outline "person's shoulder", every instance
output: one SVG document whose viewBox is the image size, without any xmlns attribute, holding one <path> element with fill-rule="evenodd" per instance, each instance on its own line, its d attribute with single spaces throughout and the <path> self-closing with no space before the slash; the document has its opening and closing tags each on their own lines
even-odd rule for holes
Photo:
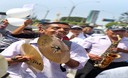
<svg viewBox="0 0 128 78">
<path fill-rule="evenodd" d="M 92 36 L 90 36 L 86 38 L 85 37 L 84 41 L 90 41 L 96 39 L 96 37 Z"/>
<path fill-rule="evenodd" d="M 20 44 L 25 43 L 25 40 L 22 39 L 18 41 L 11 43 L 14 45 L 16 45 Z"/>
<path fill-rule="evenodd" d="M 72 42 L 72 41 L 67 40 L 63 40 L 63 41 L 66 45 L 70 44 L 71 46 Z"/>
<path fill-rule="evenodd" d="M 82 38 L 76 37 L 74 38 L 69 41 L 75 42 L 83 40 Z"/>
<path fill-rule="evenodd" d="M 31 39 L 26 39 L 30 42 L 28 43 L 34 44 L 32 43 L 37 43 L 39 38 L 38 36 L 37 38 Z"/>
<path fill-rule="evenodd" d="M 0 29 L 0 33 L 3 35 L 11 34 L 11 32 L 9 30 L 5 29 Z"/>
<path fill-rule="evenodd" d="M 106 38 L 107 36 L 106 35 L 102 35 L 96 36 L 93 35 L 86 38 L 87 39 L 95 39 Z"/>
<path fill-rule="evenodd" d="M 124 41 L 128 41 L 128 37 L 123 37 L 122 40 Z"/>
<path fill-rule="evenodd" d="M 101 38 L 102 37 L 96 36 L 90 36 L 86 38 L 85 37 L 84 42 L 91 42 L 91 43 L 95 42 Z"/>
<path fill-rule="evenodd" d="M 71 45 L 76 45 L 78 44 L 72 41 L 67 40 L 63 40 L 63 42 L 67 45 L 71 47 Z"/>
<path fill-rule="evenodd" d="M 71 42 L 71 46 L 74 47 L 78 48 L 79 47 L 83 47 L 79 44 L 82 42 L 76 42 L 78 43 L 71 41 L 69 42 Z"/>
</svg>

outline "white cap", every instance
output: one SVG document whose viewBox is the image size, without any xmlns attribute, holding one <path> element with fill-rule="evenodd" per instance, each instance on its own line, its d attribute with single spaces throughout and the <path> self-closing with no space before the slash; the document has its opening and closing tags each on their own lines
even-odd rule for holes
<svg viewBox="0 0 128 78">
<path fill-rule="evenodd" d="M 75 28 L 81 28 L 82 30 L 82 27 L 77 25 L 75 25 L 71 27 L 72 29 Z"/>
</svg>

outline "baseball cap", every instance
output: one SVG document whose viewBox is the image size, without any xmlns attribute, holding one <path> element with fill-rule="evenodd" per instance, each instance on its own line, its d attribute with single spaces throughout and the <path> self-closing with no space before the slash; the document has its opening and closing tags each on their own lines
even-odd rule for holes
<svg viewBox="0 0 128 78">
<path fill-rule="evenodd" d="M 83 28 L 86 27 L 94 28 L 96 26 L 92 24 L 86 24 L 82 26 Z"/>
<path fill-rule="evenodd" d="M 121 30 L 125 31 L 127 29 L 125 27 L 121 26 L 111 26 L 109 27 L 108 28 L 108 29 L 114 31 Z"/>
<path fill-rule="evenodd" d="M 73 29 L 77 28 L 82 29 L 82 27 L 77 25 L 75 25 L 70 28 Z"/>
</svg>

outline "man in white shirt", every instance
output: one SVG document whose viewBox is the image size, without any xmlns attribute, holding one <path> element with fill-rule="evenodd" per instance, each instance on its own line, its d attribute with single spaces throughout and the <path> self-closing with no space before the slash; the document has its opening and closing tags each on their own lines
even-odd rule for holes
<svg viewBox="0 0 128 78">
<path fill-rule="evenodd" d="M 99 74 L 97 74 L 99 75 L 95 77 L 98 78 L 128 78 L 128 73 L 127 75 L 128 70 L 128 66 L 122 66 L 124 67 L 119 67 L 107 70 L 104 71 Z"/>
<path fill-rule="evenodd" d="M 82 31 L 82 27 L 77 25 L 75 25 L 71 27 L 69 33 L 68 32 L 67 36 L 70 40 L 78 36 Z"/>
<path fill-rule="evenodd" d="M 128 50 L 127 52 L 128 48 L 128 38 L 126 36 L 124 31 L 116 31 L 117 35 L 118 33 L 122 39 L 119 44 L 119 45 L 117 46 L 121 48 L 125 50 L 123 52 L 119 52 L 119 54 L 122 56 L 119 58 L 114 60 L 114 62 L 117 62 L 118 65 L 126 65 L 122 67 L 118 67 L 113 69 L 106 70 L 100 73 L 96 78 L 128 78 L 128 76 L 126 72 L 128 71 L 127 62 L 128 64 L 127 60 L 128 62 Z M 119 64 L 118 62 L 122 63 L 123 64 Z"/>
<path fill-rule="evenodd" d="M 22 35 L 22 38 L 25 38 L 23 34 L 24 34 L 26 33 L 21 34 L 22 30 L 23 32 L 25 28 L 26 27 L 32 23 L 32 20 L 29 19 L 25 21 L 24 24 L 15 29 L 14 31 L 10 31 L 7 29 L 5 28 L 7 27 L 9 23 L 8 24 L 8 20 L 3 20 L 3 21 L 0 25 L 0 34 L 2 35 L 2 39 L 0 41 L 0 52 L 1 52 L 8 47 L 11 43 L 21 40 L 22 39 L 18 38 L 18 35 Z M 28 32 L 27 34 L 26 32 L 27 38 L 29 36 L 30 37 Z M 32 35 L 31 39 L 33 37 Z"/>
<path fill-rule="evenodd" d="M 114 68 L 123 66 L 127 66 L 128 64 L 128 63 L 127 63 L 124 61 L 128 59 L 123 59 L 124 57 L 124 55 L 123 56 L 121 55 L 121 58 L 115 60 L 118 60 L 118 61 L 113 60 L 115 61 L 113 62 L 107 67 L 102 69 L 103 68 L 95 67 L 93 66 L 95 62 L 95 61 L 99 61 L 102 60 L 103 57 L 100 57 L 104 54 L 111 44 L 111 42 L 117 42 L 118 40 L 117 35 L 119 35 L 118 31 L 121 31 L 122 33 L 126 31 L 125 30 L 121 28 L 115 28 L 111 27 L 113 28 L 110 27 L 106 32 L 107 35 L 103 36 L 96 36 L 87 38 L 81 45 L 89 52 L 88 54 L 91 60 L 92 65 L 89 65 L 91 66 L 89 71 L 88 69 L 89 75 L 86 70 L 87 68 L 89 68 L 85 65 L 86 66 L 82 69 L 77 71 L 76 78 L 95 78 L 96 76 L 97 75 L 104 70 Z M 110 48 L 112 49 L 108 51 L 112 51 L 121 52 L 121 54 L 125 54 L 127 53 L 125 52 L 128 52 L 127 48 L 126 50 L 125 48 L 124 50 L 125 42 L 122 43 L 122 40 L 125 41 L 122 39 L 119 43 L 117 47 L 113 48 Z M 119 59 L 122 59 L 122 60 L 119 61 Z M 123 47 L 123 48 L 121 47 L 122 45 Z M 85 70 L 86 71 L 86 75 L 85 72 Z"/>
<path fill-rule="evenodd" d="M 11 77 L 18 78 L 66 78 L 66 72 L 61 70 L 60 68 L 60 64 L 53 62 L 46 58 L 45 56 L 41 55 L 42 59 L 42 60 L 44 63 L 44 69 L 42 71 L 38 72 L 34 72 L 30 69 L 26 63 L 22 63 L 30 60 L 30 57 L 26 56 L 22 56 L 18 55 L 23 53 L 21 51 L 20 49 L 22 44 L 26 42 L 23 40 L 21 41 L 16 42 L 11 45 L 1 53 L 1 54 L 5 56 L 8 61 L 10 65 L 8 71 L 9 72 Z M 89 58 L 87 54 L 86 55 L 86 50 L 84 48 L 77 44 L 72 42 L 70 48 L 70 59 L 66 64 L 65 62 L 64 68 L 70 68 L 79 69 L 83 67 Z M 61 39 L 62 38 L 69 32 L 70 27 L 67 23 L 57 22 L 52 22 L 50 23 L 44 23 L 42 28 L 43 28 L 44 35 L 45 34 L 50 36 L 54 35 L 59 38 Z M 38 38 L 35 39 L 29 42 L 30 44 L 36 48 L 39 53 L 40 53 L 37 46 L 37 42 Z M 13 58 L 12 60 L 12 57 L 15 57 L 15 59 Z"/>
<path fill-rule="evenodd" d="M 87 24 L 88 25 L 82 26 L 82 31 L 83 32 L 79 33 L 79 35 L 69 41 L 71 41 L 79 44 L 83 42 L 83 40 L 91 36 L 92 36 L 93 32 L 93 30 L 94 26 L 91 26 Z"/>
<path fill-rule="evenodd" d="M 72 27 L 72 31 L 74 29 L 74 31 L 78 33 L 78 35 L 71 39 L 69 40 L 78 44 L 80 44 L 83 43 L 84 39 L 88 38 L 89 36 L 92 36 L 92 30 L 93 30 L 94 26 L 92 26 L 87 24 L 88 25 L 82 26 L 80 27 L 80 26 L 74 26 Z M 69 69 L 68 74 L 67 74 L 68 76 L 73 76 L 68 78 L 74 78 L 75 75 L 77 70 L 76 69 Z M 81 33 L 80 30 L 75 30 L 75 27 L 76 29 L 80 29 L 81 28 Z M 82 27 L 82 28 L 81 28 Z"/>
</svg>

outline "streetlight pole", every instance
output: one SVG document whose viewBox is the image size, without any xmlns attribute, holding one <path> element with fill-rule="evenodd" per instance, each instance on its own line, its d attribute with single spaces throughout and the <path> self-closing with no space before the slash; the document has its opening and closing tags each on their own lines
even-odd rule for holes
<svg viewBox="0 0 128 78">
<path fill-rule="evenodd" d="M 46 19 L 50 11 L 49 7 L 48 7 L 43 4 L 39 5 L 41 4 L 37 4 L 35 5 L 40 7 L 41 5 L 42 8 L 46 9 L 46 14 L 45 12 L 44 16 L 41 17 L 41 19 Z M 43 6 L 44 7 L 42 7 L 42 6 Z"/>
<path fill-rule="evenodd" d="M 43 7 L 46 9 L 46 12 L 44 16 L 43 19 L 46 19 L 50 11 L 49 7 L 46 6 L 46 5 L 43 5 Z M 41 5 L 42 6 L 42 5 Z"/>
<path fill-rule="evenodd" d="M 86 1 L 83 1 L 79 3 L 75 4 L 72 0 L 71 1 L 73 5 L 71 9 L 67 18 L 66 21 L 68 21 L 70 17 L 77 5 L 80 5 L 78 4 L 82 3 Z M 98 3 L 99 3 L 99 1 L 95 1 Z"/>
<path fill-rule="evenodd" d="M 75 7 L 74 5 L 71 9 L 69 14 L 66 20 L 67 21 L 68 21 L 75 8 Z"/>
<path fill-rule="evenodd" d="M 45 15 L 44 18 L 45 20 L 48 15 L 50 11 L 51 10 L 47 10 Z"/>
</svg>

